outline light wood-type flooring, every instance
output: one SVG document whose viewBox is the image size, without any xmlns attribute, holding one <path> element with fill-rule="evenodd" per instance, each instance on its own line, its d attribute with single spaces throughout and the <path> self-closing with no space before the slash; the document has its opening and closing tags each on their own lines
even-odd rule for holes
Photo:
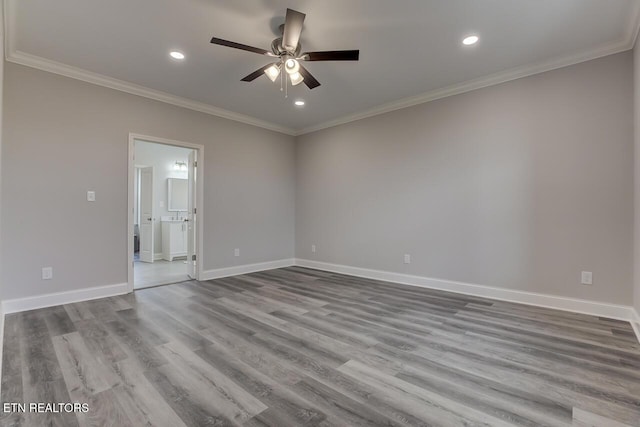
<svg viewBox="0 0 640 427">
<path fill-rule="evenodd" d="M 294 267 L 205 282 L 187 282 L 137 291 L 132 294 L 7 315 L 5 322 L 1 402 L 80 402 L 89 404 L 89 413 L 2 413 L 0 425 L 47 426 L 280 426 L 640 426 L 640 347 L 628 323 L 589 316 L 359 278 Z"/>
</svg>

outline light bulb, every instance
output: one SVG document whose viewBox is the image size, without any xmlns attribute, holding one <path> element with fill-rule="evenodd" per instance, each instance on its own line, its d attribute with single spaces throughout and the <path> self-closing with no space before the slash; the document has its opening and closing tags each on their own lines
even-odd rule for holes
<svg viewBox="0 0 640 427">
<path fill-rule="evenodd" d="M 264 71 L 268 78 L 273 82 L 275 82 L 276 78 L 278 77 L 280 72 L 280 67 L 276 64 L 274 64 L 268 68 Z"/>
<path fill-rule="evenodd" d="M 478 42 L 479 38 L 479 37 L 475 35 L 471 35 L 463 39 L 462 43 L 465 45 L 469 46 L 474 44 Z"/>
<path fill-rule="evenodd" d="M 297 60 L 291 58 L 285 61 L 285 68 L 287 72 L 291 75 L 291 74 L 298 73 L 300 66 Z"/>
<path fill-rule="evenodd" d="M 304 79 L 299 72 L 295 72 L 290 74 L 289 75 L 292 85 L 295 86 L 301 83 Z"/>
</svg>

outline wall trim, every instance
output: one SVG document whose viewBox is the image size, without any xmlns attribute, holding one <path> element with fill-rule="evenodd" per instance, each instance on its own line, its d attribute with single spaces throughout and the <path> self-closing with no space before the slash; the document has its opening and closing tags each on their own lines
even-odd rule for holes
<svg viewBox="0 0 640 427">
<path fill-rule="evenodd" d="M 83 69 L 33 55 L 20 51 L 7 51 L 7 61 L 60 75 L 127 93 L 215 116 L 289 135 L 295 135 L 295 130 L 249 116 L 231 111 L 205 103 L 178 96 L 100 74 L 88 71 Z"/>
<path fill-rule="evenodd" d="M 640 343 L 640 314 L 634 307 L 551 295 L 498 288 L 475 284 L 362 268 L 303 259 L 292 258 L 202 271 L 202 281 L 203 281 L 293 266 L 309 268 L 413 286 L 487 298 L 584 314 L 621 320 L 630 322 Z M 4 300 L 0 306 L 0 358 L 2 350 L 1 346 L 4 338 L 4 318 L 6 314 L 126 294 L 130 292 L 128 283 L 116 284 L 41 295 L 32 297 Z"/>
<path fill-rule="evenodd" d="M 241 265 L 203 271 L 201 275 L 201 281 L 211 280 L 221 278 L 245 274 L 262 271 L 287 267 L 297 265 L 295 259 L 292 258 L 288 259 L 284 259 L 258 263 Z"/>
<path fill-rule="evenodd" d="M 296 265 L 299 266 L 344 274 L 420 287 L 488 298 L 498 300 L 561 310 L 632 322 L 634 309 L 629 306 L 619 305 L 531 292 L 519 291 L 461 282 L 369 269 L 341 265 L 296 258 Z"/>
<path fill-rule="evenodd" d="M 374 108 L 302 129 L 292 129 L 253 117 L 149 88 L 113 78 L 23 52 L 18 50 L 16 44 L 16 35 L 17 17 L 15 4 L 16 0 L 4 0 L 5 57 L 7 61 L 31 67 L 87 82 L 208 114 L 294 136 L 298 136 L 400 109 L 463 93 L 583 62 L 632 49 L 640 30 L 640 2 L 634 2 L 628 19 L 624 36 L 620 40 L 580 52 L 542 62 L 527 65 L 443 88 L 436 89 L 419 95 L 387 103 Z"/>
<path fill-rule="evenodd" d="M 75 290 L 62 292 L 52 293 L 30 297 L 6 300 L 2 301 L 2 310 L 4 314 L 8 314 L 42 308 L 108 297 L 129 293 L 129 287 L 128 283 L 116 284 Z"/>
<path fill-rule="evenodd" d="M 577 54 L 554 59 L 546 62 L 532 64 L 515 68 L 442 88 L 383 104 L 376 107 L 302 129 L 294 134 L 298 136 L 357 121 L 367 118 L 410 107 L 461 94 L 546 72 L 574 65 L 632 49 L 633 45 L 627 39 Z"/>
<path fill-rule="evenodd" d="M 632 313 L 632 317 L 631 324 L 637 337 L 639 342 L 640 342 L 640 313 L 637 309 L 631 308 Z"/>
<path fill-rule="evenodd" d="M 2 378 L 3 362 L 2 364 L 3 358 L 4 336 L 4 327 L 5 313 L 2 307 L 2 305 L 0 302 L 0 378 Z M 0 381 L 0 394 L 1 392 L 1 383 Z"/>
</svg>

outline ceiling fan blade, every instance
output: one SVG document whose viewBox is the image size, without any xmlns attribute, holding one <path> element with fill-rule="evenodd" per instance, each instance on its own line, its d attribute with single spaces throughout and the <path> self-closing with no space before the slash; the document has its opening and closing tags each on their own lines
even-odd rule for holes
<svg viewBox="0 0 640 427">
<path fill-rule="evenodd" d="M 308 61 L 359 61 L 359 50 L 341 50 L 339 51 L 331 51 L 309 52 L 305 53 L 301 55 L 301 59 Z"/>
<path fill-rule="evenodd" d="M 301 74 L 304 79 L 304 82 L 310 90 L 321 85 L 315 77 L 305 68 L 301 65 L 300 66 L 299 73 Z"/>
<path fill-rule="evenodd" d="M 284 48 L 290 51 L 295 51 L 298 45 L 300 36 L 303 28 L 303 23 L 306 15 L 300 12 L 291 9 L 287 9 L 284 27 L 282 44 Z"/>
<path fill-rule="evenodd" d="M 274 64 L 267 64 L 267 65 L 257 70 L 243 78 L 241 81 L 250 82 L 254 80 L 264 74 L 265 71 Z"/>
<path fill-rule="evenodd" d="M 238 49 L 269 56 L 275 56 L 273 53 L 264 49 L 254 47 L 234 42 L 214 37 L 211 39 L 211 43 L 214 44 L 233 48 Z"/>
</svg>

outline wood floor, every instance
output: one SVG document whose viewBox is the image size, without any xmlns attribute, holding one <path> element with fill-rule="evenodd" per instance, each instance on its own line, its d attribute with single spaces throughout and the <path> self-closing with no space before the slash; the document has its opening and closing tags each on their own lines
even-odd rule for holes
<svg viewBox="0 0 640 427">
<path fill-rule="evenodd" d="M 49 426 L 221 426 L 234 425 L 257 426 L 513 426 L 640 426 L 640 347 L 628 323 L 370 280 L 294 267 L 206 282 L 189 282 L 137 291 L 133 294 L 8 315 L 5 322 L 2 385 L 2 402 L 88 402 L 90 412 L 74 414 L 3 413 L 0 425 Z"/>
</svg>

